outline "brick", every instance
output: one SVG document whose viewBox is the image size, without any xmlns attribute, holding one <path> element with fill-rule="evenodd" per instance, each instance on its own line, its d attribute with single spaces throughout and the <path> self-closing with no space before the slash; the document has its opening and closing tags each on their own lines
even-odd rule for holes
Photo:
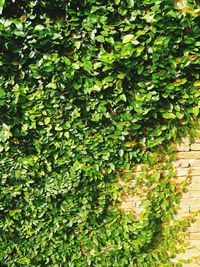
<svg viewBox="0 0 200 267">
<path fill-rule="evenodd" d="M 180 167 L 182 168 L 186 168 L 190 167 L 190 163 L 188 162 L 182 162 Z"/>
<path fill-rule="evenodd" d="M 199 264 L 191 263 L 189 264 L 183 264 L 182 267 L 199 267 Z"/>
<path fill-rule="evenodd" d="M 198 151 L 190 151 L 188 152 L 178 152 L 177 155 L 179 159 L 200 159 L 200 152 Z"/>
<path fill-rule="evenodd" d="M 200 240 L 200 230 L 199 232 L 191 233 L 189 238 L 191 239 L 189 240 Z"/>
<path fill-rule="evenodd" d="M 188 168 L 189 166 L 196 167 L 200 167 L 200 158 L 199 160 L 197 159 L 180 159 L 172 163 L 173 167 L 177 168 L 179 167 L 184 168 Z"/>
<path fill-rule="evenodd" d="M 199 246 L 200 248 L 200 240 L 190 240 L 189 238 L 189 243 L 193 246 L 198 248 Z"/>
<path fill-rule="evenodd" d="M 179 176 L 175 178 L 175 181 L 179 183 L 185 182 L 187 178 L 187 176 Z"/>
<path fill-rule="evenodd" d="M 197 248 L 193 247 L 195 248 L 187 249 L 186 250 L 184 254 L 180 254 L 180 257 L 178 254 L 178 258 L 181 259 L 186 259 L 184 260 L 189 259 L 191 259 L 191 257 L 196 257 L 200 256 L 200 252 Z"/>
<path fill-rule="evenodd" d="M 200 143 L 200 138 L 196 138 L 195 141 L 195 143 Z"/>
<path fill-rule="evenodd" d="M 187 176 L 189 173 L 190 168 L 177 168 L 176 170 L 176 174 L 178 177 Z"/>
<path fill-rule="evenodd" d="M 183 138 L 183 143 L 176 146 L 177 152 L 177 160 L 173 164 L 174 169 L 175 167 L 177 177 L 174 177 L 172 180 L 179 183 L 185 181 L 190 171 L 192 176 L 191 183 L 188 187 L 188 192 L 183 194 L 178 213 L 175 217 L 177 220 L 186 216 L 191 212 L 200 210 L 200 139 L 196 139 L 196 143 L 190 144 L 189 138 Z M 200 248 L 200 215 L 197 219 L 197 221 L 190 226 L 186 234 L 186 241 L 190 241 L 190 246 L 186 246 L 186 252 L 181 255 L 181 259 L 188 259 L 193 256 L 200 257 L 200 251 L 195 248 Z M 122 198 L 125 200 L 122 204 L 122 210 L 126 212 L 133 212 L 137 218 L 144 209 L 140 206 L 141 202 L 139 197 L 134 197 L 129 196 Z M 142 165 L 138 164 L 133 172 L 136 177 L 142 173 Z M 195 260 L 192 262 L 194 263 L 182 265 L 185 267 L 195 267 L 199 266 Z M 189 237 L 187 237 L 187 233 L 191 233 Z M 149 170 L 150 174 L 153 170 Z"/>
<path fill-rule="evenodd" d="M 191 174 L 195 176 L 196 174 L 197 176 L 200 175 L 200 167 L 194 167 L 192 168 L 191 169 Z"/>
<path fill-rule="evenodd" d="M 200 191 L 190 191 L 191 195 L 191 198 L 200 198 Z"/>
<path fill-rule="evenodd" d="M 176 146 L 177 151 L 189 151 L 190 149 L 190 144 L 188 143 L 183 143 L 178 145 L 177 144 L 177 148 Z"/>
<path fill-rule="evenodd" d="M 182 197 L 182 199 L 190 199 L 191 197 L 191 192 L 186 192 L 188 193 L 184 193 Z"/>
<path fill-rule="evenodd" d="M 179 212 L 182 213 L 189 213 L 189 206 L 184 205 L 180 205 L 179 208 Z"/>
<path fill-rule="evenodd" d="M 186 249 L 185 253 L 183 254 L 177 255 L 177 259 L 182 260 L 188 260 L 192 258 L 192 257 L 196 257 L 200 256 L 200 252 L 197 248 L 193 247 L 195 248 Z M 195 263 L 195 260 L 193 260 L 191 264 L 193 265 L 189 266 L 191 267 L 195 266 L 192 264 Z"/>
<path fill-rule="evenodd" d="M 189 211 L 192 212 L 199 212 L 200 210 L 200 205 L 192 205 L 189 207 Z"/>
<path fill-rule="evenodd" d="M 192 183 L 200 183 L 200 175 L 195 175 L 197 176 L 192 176 Z"/>
<path fill-rule="evenodd" d="M 183 176 L 187 177 L 188 173 L 189 175 L 191 170 L 191 175 L 194 176 L 200 176 L 200 167 L 184 168 L 179 167 L 177 168 L 176 169 L 176 175 L 179 177 L 183 177 Z"/>
<path fill-rule="evenodd" d="M 178 160 L 174 162 L 173 161 L 172 165 L 174 168 L 181 167 L 181 164 L 182 160 Z"/>
<path fill-rule="evenodd" d="M 182 143 L 190 143 L 189 138 L 187 137 L 183 138 L 182 139 Z"/>
<path fill-rule="evenodd" d="M 192 167 L 200 167 L 200 160 L 194 160 L 193 161 L 192 160 L 190 164 L 191 166 Z"/>
<path fill-rule="evenodd" d="M 180 160 L 178 160 L 172 163 L 173 167 L 176 168 L 180 167 L 183 168 L 188 168 L 190 165 L 190 160 L 186 160 L 182 159 Z"/>
<path fill-rule="evenodd" d="M 135 203 L 133 202 L 122 202 L 122 204 L 121 209 L 125 211 L 134 210 L 135 210 Z"/>
<path fill-rule="evenodd" d="M 183 205 L 193 206 L 194 205 L 200 205 L 200 198 L 195 198 L 187 199 L 189 198 L 185 199 L 183 197 L 180 204 Z"/>
<path fill-rule="evenodd" d="M 179 210 L 178 214 L 174 215 L 174 219 L 179 220 L 187 216 L 188 216 L 188 211 L 186 212 L 181 212 L 181 210 Z"/>
<path fill-rule="evenodd" d="M 199 191 L 200 193 L 200 183 L 194 184 L 195 183 L 191 183 L 188 187 L 188 190 L 195 191 Z"/>
<path fill-rule="evenodd" d="M 189 232 L 192 233 L 190 232 L 198 233 L 200 230 L 200 216 L 198 216 L 196 222 L 192 223 L 190 227 L 189 228 Z M 192 239 L 190 236 L 189 239 Z M 196 238 L 195 240 L 197 240 Z M 200 243 L 200 240 L 199 241 Z"/>
<path fill-rule="evenodd" d="M 200 143 L 195 143 L 191 145 L 191 150 L 196 150 L 200 151 Z"/>
</svg>

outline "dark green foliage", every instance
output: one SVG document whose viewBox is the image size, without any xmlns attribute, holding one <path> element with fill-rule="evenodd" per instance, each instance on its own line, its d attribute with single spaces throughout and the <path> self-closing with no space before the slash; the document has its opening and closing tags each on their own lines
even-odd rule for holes
<svg viewBox="0 0 200 267">
<path fill-rule="evenodd" d="M 91 266 L 107 267 L 140 266 L 173 266 L 171 260 L 176 253 L 177 234 L 182 228 L 175 223 L 174 227 L 166 226 L 173 215 L 180 197 L 180 191 L 170 182 L 173 172 L 165 176 L 159 168 L 160 159 L 165 160 L 164 153 L 171 154 L 171 147 L 164 149 L 162 154 L 160 148 L 193 130 L 200 106 L 199 92 L 200 82 L 200 21 L 197 15 L 185 14 L 175 8 L 172 1 L 134 0 L 98 1 L 94 0 L 74 1 L 41 1 L 0 1 L 3 10 L 0 22 L 0 121 L 1 127 L 0 160 L 1 174 L 0 201 L 1 219 L 0 224 L 1 236 L 0 262 L 8 266 L 64 266 L 68 267 Z M 155 173 L 149 176 L 146 186 L 148 190 L 143 194 L 145 210 L 140 219 L 121 211 L 119 198 L 125 189 L 118 181 L 131 178 L 125 172 L 133 168 L 136 164 L 145 162 L 155 169 Z M 144 174 L 131 189 L 133 194 L 146 180 Z"/>
</svg>

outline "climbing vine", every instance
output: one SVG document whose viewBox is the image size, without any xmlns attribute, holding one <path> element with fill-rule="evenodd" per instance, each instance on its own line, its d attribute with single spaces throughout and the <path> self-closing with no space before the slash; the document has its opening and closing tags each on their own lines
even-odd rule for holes
<svg viewBox="0 0 200 267">
<path fill-rule="evenodd" d="M 189 224 L 189 220 L 178 221 L 174 219 L 185 185 L 176 184 L 175 173 L 171 163 L 174 159 L 174 149 L 171 144 L 187 134 L 194 136 L 200 107 L 200 55 L 199 51 L 200 41 L 199 9 L 196 3 L 190 1 L 182 10 L 181 5 L 169 0 L 160 1 L 154 0 L 94 0 L 72 1 L 58 0 L 54 1 L 44 0 L 0 0 L 0 39 L 0 160 L 1 174 L 0 197 L 0 243 L 0 260 L 1 266 L 15 267 L 24 265 L 34 267 L 44 266 L 77 267 L 81 266 L 122 267 L 137 266 L 141 267 L 174 266 L 176 254 L 180 251 L 185 231 Z M 137 217 L 133 210 L 125 213 L 121 207 L 123 195 L 140 196 L 143 210 Z M 132 171 L 139 163 L 144 165 L 140 176 L 134 177 Z"/>
</svg>

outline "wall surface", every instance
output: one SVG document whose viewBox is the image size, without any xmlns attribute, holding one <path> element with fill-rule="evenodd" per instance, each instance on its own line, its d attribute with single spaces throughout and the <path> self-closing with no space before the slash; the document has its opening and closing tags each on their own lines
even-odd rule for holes
<svg viewBox="0 0 200 267">
<path fill-rule="evenodd" d="M 200 211 L 200 139 L 196 139 L 195 143 L 190 144 L 189 139 L 185 138 L 180 146 L 177 146 L 178 160 L 173 164 L 177 171 L 177 175 L 179 179 L 186 179 L 188 173 L 192 172 L 191 173 L 192 178 L 191 183 L 188 188 L 189 191 L 183 195 L 182 200 L 180 204 L 180 209 L 178 215 L 180 216 L 184 216 L 192 212 L 196 211 Z M 186 254 L 180 256 L 185 259 L 195 256 L 193 263 L 185 265 L 183 267 L 200 267 L 200 215 L 199 215 L 196 222 L 192 224 L 188 231 L 190 235 L 186 239 L 190 244 L 186 250 Z"/>
<path fill-rule="evenodd" d="M 173 164 L 177 174 L 176 180 L 177 178 L 180 182 L 186 180 L 186 179 L 190 173 L 191 177 L 191 182 L 188 188 L 188 192 L 183 195 L 180 205 L 180 208 L 177 217 L 181 218 L 182 217 L 186 216 L 192 212 L 200 211 L 200 139 L 196 139 L 195 143 L 191 144 L 188 138 L 184 138 L 182 144 L 176 147 L 177 159 Z M 184 267 L 200 267 L 200 215 L 199 215 L 196 222 L 191 226 L 186 234 L 186 242 L 188 242 L 188 245 L 184 254 L 178 257 L 182 259 L 186 259 L 194 257 L 191 264 L 185 264 Z M 122 206 L 123 211 L 133 211 L 134 209 L 136 216 L 142 210 L 140 206 L 140 197 L 131 197 L 127 196 L 127 197 L 123 199 Z M 140 174 L 140 165 L 135 172 L 136 176 Z"/>
</svg>

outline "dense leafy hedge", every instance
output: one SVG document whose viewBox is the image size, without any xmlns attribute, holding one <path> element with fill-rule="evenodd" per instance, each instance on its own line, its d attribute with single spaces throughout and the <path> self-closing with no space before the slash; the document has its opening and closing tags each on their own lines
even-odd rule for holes
<svg viewBox="0 0 200 267">
<path fill-rule="evenodd" d="M 58 1 L 1 0 L 0 36 L 0 122 L 1 126 L 0 137 L 0 165 L 1 169 L 0 214 L 1 243 L 0 258 L 1 265 L 10 266 L 65 266 L 69 267 L 88 266 L 114 267 L 133 266 L 173 266 L 173 258 L 177 251 L 177 244 L 188 223 L 171 222 L 181 195 L 181 189 L 171 182 L 174 175 L 169 162 L 173 159 L 172 148 L 166 144 L 192 131 L 200 109 L 200 52 L 200 22 L 195 4 L 190 3 L 185 13 L 174 6 L 173 1 L 139 0 L 109 0 Z M 133 195 L 138 193 L 138 188 L 142 189 L 144 211 L 138 219 L 133 212 L 128 213 L 122 212 L 120 197 L 128 192 Z M 150 176 L 144 174 L 133 183 L 125 183 L 133 178 L 130 171 L 138 163 L 144 163 L 155 171 Z M 163 173 L 163 167 L 169 169 L 168 175 Z"/>
</svg>

